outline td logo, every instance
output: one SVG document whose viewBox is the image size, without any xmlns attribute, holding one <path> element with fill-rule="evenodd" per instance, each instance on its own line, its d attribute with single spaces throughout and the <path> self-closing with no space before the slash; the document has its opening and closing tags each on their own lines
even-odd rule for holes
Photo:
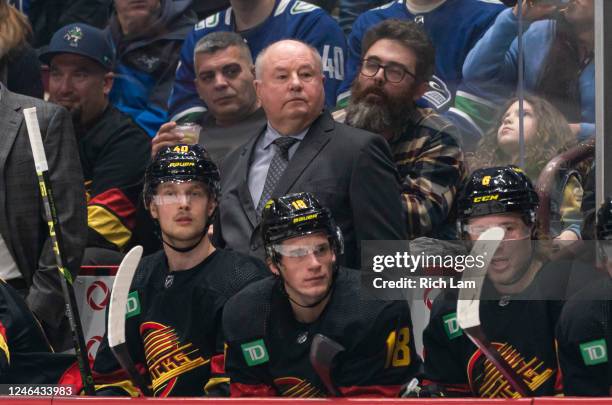
<svg viewBox="0 0 612 405">
<path fill-rule="evenodd" d="M 449 339 L 454 339 L 462 335 L 463 333 L 462 329 L 458 326 L 457 317 L 456 313 L 452 313 L 443 317 L 444 329 Z"/>
<path fill-rule="evenodd" d="M 242 352 L 246 362 L 248 366 L 253 366 L 265 363 L 270 360 L 264 343 L 263 338 L 255 341 L 247 343 L 241 345 Z"/>
<path fill-rule="evenodd" d="M 606 340 L 602 339 L 597 340 L 580 344 L 580 351 L 585 364 L 586 366 L 597 365 L 608 361 Z"/>
</svg>

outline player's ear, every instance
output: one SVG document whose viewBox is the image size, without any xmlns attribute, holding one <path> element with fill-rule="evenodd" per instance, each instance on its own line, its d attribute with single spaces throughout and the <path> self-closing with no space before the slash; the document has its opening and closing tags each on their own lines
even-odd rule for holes
<svg viewBox="0 0 612 405">
<path fill-rule="evenodd" d="M 159 217 L 158 211 L 158 207 L 152 199 L 152 200 L 149 205 L 149 210 L 150 214 L 153 219 L 158 219 Z"/>
<path fill-rule="evenodd" d="M 277 266 L 272 260 L 270 257 L 266 258 L 266 263 L 271 272 L 275 275 L 280 275 L 280 272 Z"/>
</svg>

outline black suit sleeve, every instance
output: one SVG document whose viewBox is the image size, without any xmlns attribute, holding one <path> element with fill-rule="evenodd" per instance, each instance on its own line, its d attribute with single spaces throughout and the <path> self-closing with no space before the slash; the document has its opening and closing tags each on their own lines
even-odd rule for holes
<svg viewBox="0 0 612 405">
<path fill-rule="evenodd" d="M 376 135 L 371 135 L 368 142 L 363 145 L 354 164 L 350 181 L 350 197 L 357 242 L 364 240 L 401 240 L 406 239 L 405 219 L 401 201 L 401 194 L 399 178 L 396 168 L 392 160 L 391 153 L 387 143 L 383 137 Z"/>
</svg>

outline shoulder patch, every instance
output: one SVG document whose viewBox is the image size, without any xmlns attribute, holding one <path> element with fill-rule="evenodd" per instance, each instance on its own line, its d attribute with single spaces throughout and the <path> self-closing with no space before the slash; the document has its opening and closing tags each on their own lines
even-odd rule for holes
<svg viewBox="0 0 612 405">
<path fill-rule="evenodd" d="M 220 12 L 218 12 L 197 23 L 195 26 L 195 30 L 201 30 L 207 28 L 213 28 L 217 26 L 219 22 L 220 18 Z"/>
<path fill-rule="evenodd" d="M 444 329 L 449 339 L 452 340 L 462 335 L 463 333 L 462 329 L 459 327 L 457 319 L 457 313 L 451 313 L 443 316 L 443 323 Z"/>
<path fill-rule="evenodd" d="M 265 344 L 262 338 L 258 340 L 242 344 L 241 348 L 244 358 L 246 362 L 249 367 L 265 363 L 269 361 L 269 358 Z"/>
<path fill-rule="evenodd" d="M 131 291 L 128 295 L 126 306 L 126 319 L 140 314 L 141 308 L 139 298 L 138 291 Z"/>
<path fill-rule="evenodd" d="M 590 366 L 606 363 L 608 360 L 607 345 L 605 339 L 601 339 L 583 343 L 579 345 L 580 351 L 585 365 Z"/>
<path fill-rule="evenodd" d="M 292 7 L 290 11 L 290 14 L 294 15 L 303 13 L 307 13 L 319 8 L 318 6 L 308 3 L 300 1 L 296 1 Z"/>
</svg>

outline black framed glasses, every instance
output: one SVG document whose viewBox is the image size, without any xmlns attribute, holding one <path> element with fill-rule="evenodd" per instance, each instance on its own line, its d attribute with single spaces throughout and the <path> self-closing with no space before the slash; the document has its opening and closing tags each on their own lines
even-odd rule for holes
<svg viewBox="0 0 612 405">
<path fill-rule="evenodd" d="M 364 59 L 361 64 L 360 73 L 367 77 L 374 77 L 382 67 L 384 74 L 385 80 L 391 83 L 398 83 L 402 81 L 407 74 L 415 80 L 417 79 L 414 74 L 402 66 L 394 63 L 386 65 L 384 65 L 373 60 L 368 59 Z"/>
</svg>

